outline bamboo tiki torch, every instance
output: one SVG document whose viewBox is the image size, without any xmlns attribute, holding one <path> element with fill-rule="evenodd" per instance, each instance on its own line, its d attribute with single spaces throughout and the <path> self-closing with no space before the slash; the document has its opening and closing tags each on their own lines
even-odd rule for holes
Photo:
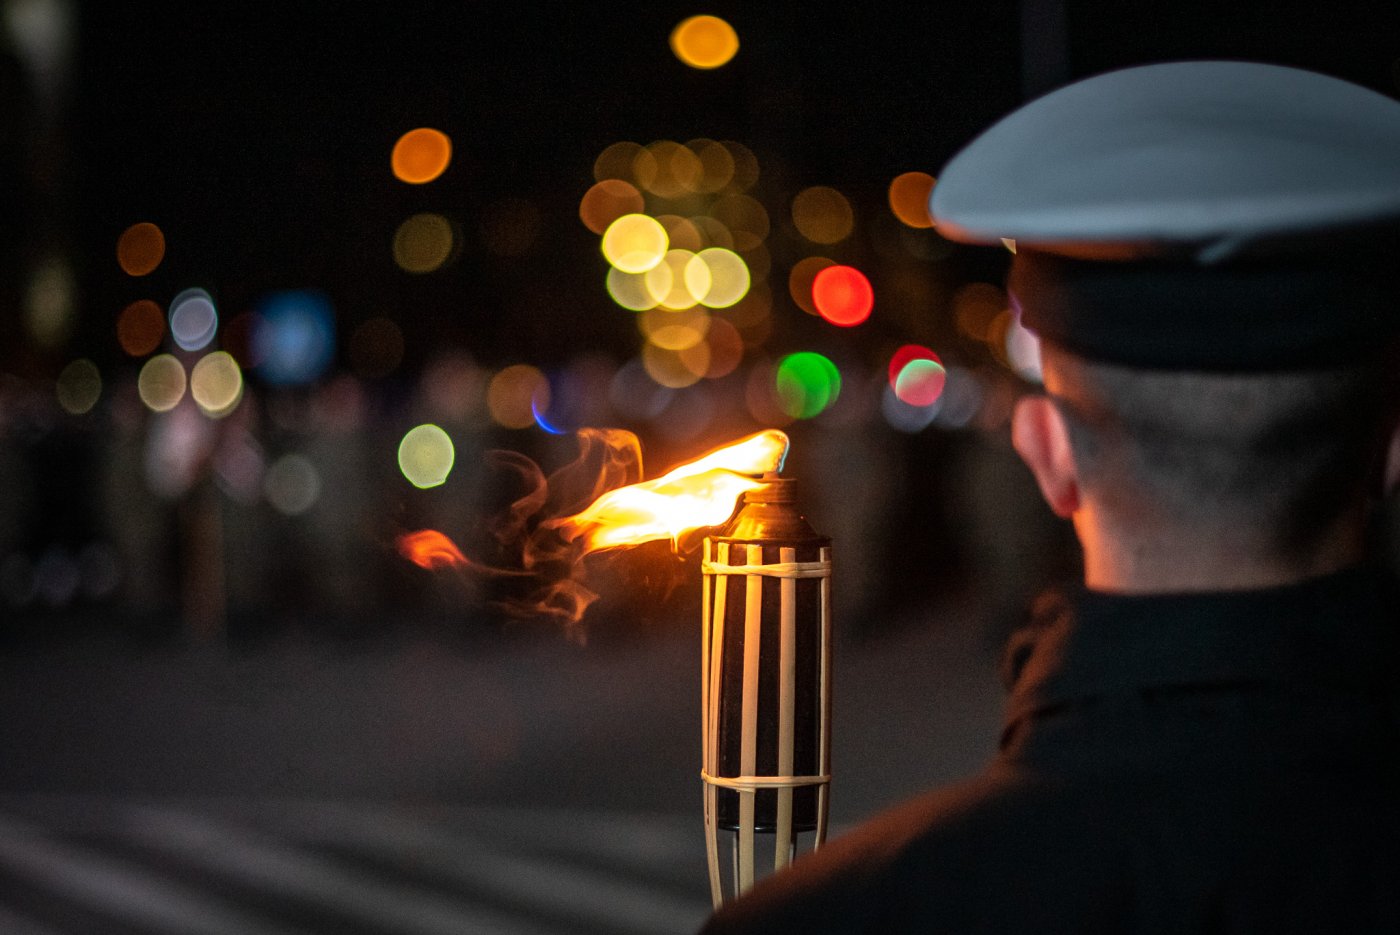
<svg viewBox="0 0 1400 935">
<path fill-rule="evenodd" d="M 712 899 L 716 907 L 751 888 L 760 872 L 758 863 L 771 853 L 773 871 L 785 867 L 808 842 L 813 851 L 824 843 L 827 827 L 830 772 L 831 637 L 830 540 L 814 532 L 797 508 L 792 481 L 769 473 L 759 488 L 745 493 L 741 507 L 721 533 L 703 541 L 702 713 L 704 818 Z"/>
</svg>

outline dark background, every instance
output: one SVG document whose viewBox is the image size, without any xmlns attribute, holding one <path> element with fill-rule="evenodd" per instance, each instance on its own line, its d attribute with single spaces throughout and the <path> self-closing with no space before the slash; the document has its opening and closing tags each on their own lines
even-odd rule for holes
<svg viewBox="0 0 1400 935">
<path fill-rule="evenodd" d="M 685 68 L 667 48 L 668 32 L 694 9 L 673 4 L 244 4 L 29 2 L 2 3 L 11 28 L 21 12 L 66 16 L 67 51 L 46 83 L 27 64 L 14 28 L 0 34 L 0 648 L 31 662 L 54 650 L 129 660 L 188 647 L 248 648 L 426 636 L 464 653 L 556 642 L 601 653 L 694 630 L 696 562 L 652 547 L 620 560 L 615 585 L 577 629 L 497 614 L 479 588 L 408 565 L 392 547 L 398 532 L 431 524 L 467 540 L 509 492 L 485 465 L 489 449 L 519 451 L 552 468 L 572 457 L 572 439 L 495 426 L 480 407 L 452 425 L 458 466 L 442 488 L 416 491 L 398 474 L 393 455 L 403 431 L 431 417 L 432 366 L 449 356 L 468 361 L 478 385 L 504 365 L 529 362 L 554 377 L 585 361 L 607 379 L 638 352 L 637 332 L 601 287 L 606 266 L 577 213 L 598 153 L 615 141 L 737 139 L 756 153 L 761 173 L 751 194 L 769 210 L 773 328 L 732 378 L 673 392 L 655 418 L 639 418 L 603 395 L 589 411 L 642 437 L 648 475 L 763 425 L 743 409 L 743 382 L 750 369 L 795 349 L 821 350 L 843 368 L 842 404 L 814 420 L 793 423 L 790 465 L 813 523 L 837 541 L 838 629 L 852 647 L 960 627 L 985 671 L 1031 593 L 1076 569 L 1071 535 L 1045 511 L 1004 438 L 1010 402 L 1030 384 L 953 325 L 953 296 L 964 283 L 999 283 L 1006 253 L 946 244 L 934 232 L 902 230 L 884 202 L 891 178 L 910 169 L 933 173 L 979 130 L 1035 92 L 1119 65 L 1186 57 L 1251 58 L 1311 67 L 1396 94 L 1400 12 L 1386 4 L 1058 4 L 999 2 L 845 6 L 714 4 L 740 36 L 738 57 L 714 72 Z M 214 428 L 267 463 L 286 453 L 302 454 L 321 471 L 322 497 L 306 514 L 283 516 L 256 494 L 232 492 L 205 463 L 177 490 L 153 490 L 145 467 L 161 420 L 134 400 L 135 361 L 115 342 L 116 313 L 138 297 L 164 302 L 190 284 L 211 290 L 226 324 L 274 290 L 318 289 L 332 302 L 340 345 L 329 373 L 308 387 L 272 387 L 251 371 L 239 413 Z M 965 421 L 901 433 L 880 414 L 888 353 L 906 340 L 930 344 L 981 395 Z M 856 329 L 837 329 L 801 311 L 786 293 L 787 271 L 814 253 L 861 266 L 875 285 L 875 315 Z M 388 248 L 397 223 L 425 209 L 444 213 L 460 232 L 454 261 L 426 276 L 398 270 Z M 840 189 L 855 207 L 856 232 L 832 247 L 805 243 L 788 218 L 792 195 L 816 183 Z M 417 187 L 395 181 L 387 163 L 394 140 L 413 126 L 439 127 L 454 140 L 453 163 L 439 180 Z M 24 321 L 36 276 L 54 260 L 67 271 L 72 330 L 59 342 L 37 341 Z M 388 375 L 357 376 L 346 355 L 346 339 L 361 322 L 388 316 L 404 335 L 403 361 Z M 157 221 L 167 236 L 166 260 L 147 278 L 126 277 L 114 261 L 118 234 L 139 220 Z M 491 254 L 481 227 L 506 198 L 532 207 L 540 221 L 530 249 L 517 257 Z M 90 413 L 69 416 L 54 401 L 56 375 L 74 358 L 92 359 L 104 376 L 104 394 Z M 24 783 L 39 788 L 52 778 L 36 767 Z"/>
</svg>

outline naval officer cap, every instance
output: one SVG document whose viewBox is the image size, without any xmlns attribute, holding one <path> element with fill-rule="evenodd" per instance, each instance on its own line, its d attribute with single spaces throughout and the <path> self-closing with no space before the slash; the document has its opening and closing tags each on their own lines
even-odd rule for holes
<svg viewBox="0 0 1400 935">
<path fill-rule="evenodd" d="M 1328 366 L 1360 359 L 1400 336 L 1400 301 L 1393 282 L 1400 248 L 1400 101 L 1332 77 L 1280 66 L 1227 60 L 1142 65 L 1082 80 L 1037 99 L 992 126 L 949 161 L 932 193 L 930 210 L 941 235 L 968 243 L 1016 242 L 1008 286 L 1027 326 L 1048 340 L 1091 359 L 1137 366 L 1195 370 L 1252 370 Z"/>
</svg>

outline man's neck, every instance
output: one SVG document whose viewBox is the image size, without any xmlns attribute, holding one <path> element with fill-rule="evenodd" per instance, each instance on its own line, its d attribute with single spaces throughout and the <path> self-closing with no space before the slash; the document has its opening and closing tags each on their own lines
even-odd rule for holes
<svg viewBox="0 0 1400 935">
<path fill-rule="evenodd" d="M 1362 561 L 1365 553 L 1363 536 L 1348 526 L 1315 540 L 1308 547 L 1283 553 L 1262 549 L 1237 537 L 1168 530 L 1138 535 L 1097 535 L 1091 530 L 1079 529 L 1084 548 L 1086 586 L 1097 591 L 1131 594 L 1245 590 L 1287 585 L 1336 571 Z"/>
</svg>

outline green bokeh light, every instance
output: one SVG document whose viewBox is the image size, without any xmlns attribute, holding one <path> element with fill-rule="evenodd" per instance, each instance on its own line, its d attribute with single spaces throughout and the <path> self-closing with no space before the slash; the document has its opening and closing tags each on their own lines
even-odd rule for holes
<svg viewBox="0 0 1400 935">
<path fill-rule="evenodd" d="M 841 386 L 841 376 L 835 364 L 823 355 L 813 352 L 797 352 L 786 356 L 779 362 L 776 373 L 776 389 L 781 408 L 790 416 L 801 419 L 812 418 L 829 408 L 838 398 Z"/>
<path fill-rule="evenodd" d="M 418 488 L 429 488 L 443 484 L 452 469 L 455 459 L 455 450 L 447 433 L 437 425 L 423 424 L 412 429 L 403 437 L 398 450 L 398 462 L 403 475 Z"/>
</svg>

